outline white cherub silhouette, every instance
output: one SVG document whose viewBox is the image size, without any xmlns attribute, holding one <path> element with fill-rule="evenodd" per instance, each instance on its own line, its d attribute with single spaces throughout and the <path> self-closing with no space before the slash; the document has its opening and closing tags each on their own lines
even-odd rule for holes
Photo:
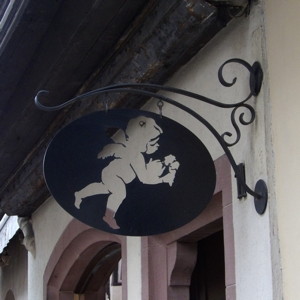
<svg viewBox="0 0 300 300">
<path fill-rule="evenodd" d="M 168 155 L 162 160 L 151 160 L 146 164 L 143 153 L 150 154 L 156 152 L 159 146 L 158 141 L 163 131 L 152 118 L 140 116 L 129 121 L 125 132 L 120 129 L 112 138 L 115 143 L 106 145 L 96 158 L 103 159 L 110 157 L 115 158 L 102 170 L 101 177 L 101 181 L 92 183 L 75 193 L 75 201 L 74 205 L 79 209 L 82 201 L 85 197 L 101 194 L 109 194 L 107 204 L 106 211 L 103 219 L 111 228 L 116 229 L 120 228 L 115 219 L 115 215 L 118 209 L 126 197 L 126 184 L 131 182 L 137 177 L 143 184 L 152 184 L 167 183 L 172 187 L 176 172 L 179 167 L 179 163 L 173 155 Z"/>
</svg>

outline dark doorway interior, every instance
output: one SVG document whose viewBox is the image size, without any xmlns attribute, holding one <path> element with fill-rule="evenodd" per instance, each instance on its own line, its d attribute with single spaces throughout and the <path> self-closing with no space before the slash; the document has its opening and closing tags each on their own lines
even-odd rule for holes
<svg viewBox="0 0 300 300">
<path fill-rule="evenodd" d="M 198 247 L 197 262 L 194 270 L 192 276 L 190 290 L 190 300 L 226 300 L 225 291 L 225 273 L 224 254 L 224 250 L 223 231 L 220 231 L 198 242 Z"/>
</svg>

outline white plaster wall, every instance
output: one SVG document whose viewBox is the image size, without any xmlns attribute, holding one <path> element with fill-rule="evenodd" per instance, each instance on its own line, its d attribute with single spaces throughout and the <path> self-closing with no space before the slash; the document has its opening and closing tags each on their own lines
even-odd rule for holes
<svg viewBox="0 0 300 300">
<path fill-rule="evenodd" d="M 110 294 L 111 298 L 110 300 L 122 300 L 122 287 L 121 285 L 119 286 L 111 286 Z"/>
<path fill-rule="evenodd" d="M 32 216 L 32 220 L 35 237 L 36 254 L 35 257 L 29 254 L 28 269 L 28 299 L 33 300 L 39 300 L 43 299 L 43 278 L 45 269 L 53 249 L 64 230 L 72 218 L 72 217 L 61 208 L 53 198 L 49 198 Z"/>
<path fill-rule="evenodd" d="M 249 17 L 235 20 L 228 26 L 172 78 L 166 85 L 189 90 L 230 104 L 235 99 L 243 99 L 242 95 L 247 93 L 247 81 L 243 80 L 243 74 L 238 75 L 237 87 L 227 88 L 222 87 L 217 78 L 218 67 L 226 60 L 235 57 L 244 59 L 251 64 L 256 61 L 260 61 L 264 69 L 265 64 L 264 25 L 263 12 L 260 4 L 256 4 L 253 8 Z M 236 266 L 237 300 L 273 300 L 272 267 L 271 230 L 269 216 L 269 207 L 263 216 L 258 215 L 255 210 L 252 195 L 241 201 L 236 198 L 236 183 L 233 175 L 233 199 Z M 257 116 L 256 121 L 251 125 L 242 129 L 242 140 L 231 149 L 237 163 L 245 162 L 247 181 L 250 187 L 254 188 L 257 179 L 263 179 L 268 183 L 268 174 L 272 168 L 268 163 L 267 154 L 272 145 L 265 136 L 271 134 L 267 119 L 269 102 L 268 93 L 268 86 L 266 82 L 256 100 L 251 102 L 256 110 Z M 188 115 L 165 103 L 163 110 L 163 115 L 170 117 L 183 124 L 197 135 L 208 148 L 214 159 L 223 154 L 222 149 L 205 127 Z M 230 118 L 230 111 L 227 112 L 223 109 L 213 108 L 208 105 L 202 104 L 195 100 L 190 100 L 180 96 L 174 96 L 177 100 L 188 105 L 211 122 L 220 133 L 232 129 Z M 229 82 L 232 78 L 232 73 L 240 67 L 232 65 L 226 68 Z M 152 110 L 158 111 L 155 105 Z"/>
<path fill-rule="evenodd" d="M 141 263 L 141 237 L 127 237 L 126 243 L 127 251 L 127 299 L 134 300 L 141 300 L 142 296 L 142 285 L 141 280 L 142 282 Z"/>
<path fill-rule="evenodd" d="M 274 145 L 275 167 L 275 179 L 276 207 L 278 215 L 278 222 L 280 245 L 283 282 L 283 291 L 285 300 L 290 300 L 299 299 L 299 289 L 300 279 L 299 275 L 300 265 L 299 252 L 300 254 L 300 220 L 299 215 L 300 207 L 299 194 L 300 160 L 299 123 L 300 102 L 299 97 L 300 88 L 299 84 L 300 76 L 300 40 L 299 36 L 300 22 L 299 14 L 300 8 L 300 1 L 296 0 L 265 0 L 266 26 L 266 37 L 271 106 L 272 112 L 272 136 Z"/>
</svg>

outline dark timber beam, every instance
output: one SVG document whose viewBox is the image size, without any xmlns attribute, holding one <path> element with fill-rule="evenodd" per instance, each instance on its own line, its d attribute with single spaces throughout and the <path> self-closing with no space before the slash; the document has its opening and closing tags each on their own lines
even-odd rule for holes
<svg viewBox="0 0 300 300">
<path fill-rule="evenodd" d="M 142 82 L 163 83 L 179 68 L 191 58 L 219 31 L 229 22 L 230 18 L 221 8 L 200 0 L 192 0 L 180 1 L 172 0 L 170 1 L 159 1 L 157 5 L 145 19 L 141 16 L 142 22 L 136 19 L 131 28 L 110 51 L 110 55 L 96 65 L 93 73 L 88 80 L 82 83 L 79 93 L 83 92 L 112 83 L 125 82 Z M 9 215 L 17 215 L 24 216 L 29 215 L 43 203 L 49 195 L 43 179 L 42 162 L 46 147 L 57 130 L 62 126 L 83 115 L 104 108 L 100 97 L 75 104 L 71 107 L 57 114 L 51 125 L 44 133 L 42 137 L 25 159 L 23 163 L 7 181 L 0 192 L 1 199 L 0 208 Z M 142 98 L 126 95 L 114 95 L 114 106 L 124 106 L 125 102 L 131 106 L 136 106 Z M 57 99 L 63 94 L 60 90 L 55 90 L 56 86 L 51 84 L 51 80 L 43 88 L 51 88 Z M 67 99 L 59 99 L 61 102 Z M 41 116 L 46 113 L 40 112 Z"/>
<path fill-rule="evenodd" d="M 15 17 L 19 20 L 11 28 L 12 32 L 7 33 L 5 47 L 0 48 L 0 140 L 0 190 L 7 179 L 17 168 L 41 137 L 55 118 L 56 114 L 44 114 L 37 110 L 32 100 L 37 90 L 47 87 L 54 95 L 54 100 L 73 96 L 99 64 L 104 60 L 145 5 L 152 0 L 113 0 L 109 1 L 101 0 L 63 0 L 58 1 L 40 0 L 18 0 L 13 3 L 22 1 L 27 3 L 26 8 Z"/>
</svg>

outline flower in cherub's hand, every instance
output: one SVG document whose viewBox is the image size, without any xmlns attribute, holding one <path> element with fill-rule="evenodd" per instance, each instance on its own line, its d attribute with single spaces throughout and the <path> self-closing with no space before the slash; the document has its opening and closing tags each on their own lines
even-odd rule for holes
<svg viewBox="0 0 300 300">
<path fill-rule="evenodd" d="M 175 156 L 170 154 L 171 155 L 166 156 L 164 160 L 164 164 L 167 166 L 169 166 L 172 162 L 176 161 L 176 160 Z"/>
<path fill-rule="evenodd" d="M 169 169 L 170 170 L 178 170 L 180 164 L 179 163 L 176 159 L 177 158 L 173 155 L 169 155 L 165 157 L 164 161 L 165 167 L 166 165 Z"/>
<path fill-rule="evenodd" d="M 178 161 L 176 161 L 172 162 L 169 166 L 169 170 L 178 170 L 178 169 L 180 165 Z"/>
</svg>

